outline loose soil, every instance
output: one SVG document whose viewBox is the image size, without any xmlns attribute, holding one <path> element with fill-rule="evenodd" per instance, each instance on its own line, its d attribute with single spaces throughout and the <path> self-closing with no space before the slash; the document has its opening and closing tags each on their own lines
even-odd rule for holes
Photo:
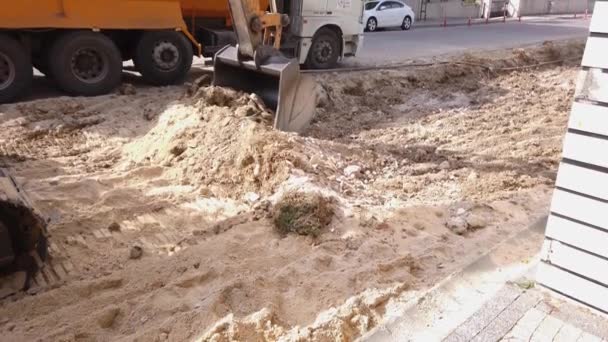
<svg viewBox="0 0 608 342">
<path fill-rule="evenodd" d="M 304 136 L 271 130 L 272 114 L 256 96 L 198 83 L 181 87 L 138 89 L 95 98 L 55 98 L 0 106 L 0 156 L 30 194 L 38 208 L 50 219 L 51 259 L 30 291 L 0 302 L 0 331 L 6 340 L 79 341 L 264 341 L 351 341 L 381 323 L 388 307 L 405 296 L 427 289 L 547 212 L 583 45 L 580 41 L 453 58 L 453 63 L 426 67 L 317 75 L 321 100 L 316 119 Z M 276 206 L 285 197 L 311 208 L 303 192 L 331 204 L 331 214 L 315 221 L 315 234 L 279 231 L 275 227 Z M 499 69 L 558 59 L 567 62 L 505 72 Z"/>
</svg>

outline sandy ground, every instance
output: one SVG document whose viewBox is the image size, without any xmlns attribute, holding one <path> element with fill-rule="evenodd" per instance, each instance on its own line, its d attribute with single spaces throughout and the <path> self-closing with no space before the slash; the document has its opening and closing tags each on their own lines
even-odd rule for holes
<svg viewBox="0 0 608 342">
<path fill-rule="evenodd" d="M 256 97 L 214 87 L 174 87 L 132 90 L 96 98 L 57 98 L 0 106 L 0 154 L 50 220 L 52 259 L 29 292 L 0 302 L 0 331 L 7 340 L 80 341 L 288 340 L 351 341 L 381 322 L 388 304 L 400 295 L 427 288 L 477 258 L 506 237 L 522 229 L 546 212 L 555 176 L 583 43 L 565 45 L 506 51 L 493 55 L 457 57 L 460 63 L 422 68 L 319 75 L 321 106 L 309 132 L 303 136 L 272 131 L 268 123 L 273 117 Z M 317 237 L 279 234 L 268 217 L 269 209 L 287 190 L 314 191 L 335 199 L 338 210 L 330 226 Z M 497 69 L 569 57 L 571 62 L 503 73 Z"/>
</svg>

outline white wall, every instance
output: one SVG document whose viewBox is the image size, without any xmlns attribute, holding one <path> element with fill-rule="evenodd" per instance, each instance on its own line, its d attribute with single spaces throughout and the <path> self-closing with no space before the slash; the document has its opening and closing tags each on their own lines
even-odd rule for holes
<svg viewBox="0 0 608 342">
<path fill-rule="evenodd" d="M 593 8 L 594 1 L 582 0 L 519 0 L 520 4 L 519 9 L 521 15 L 559 14 L 570 13 L 583 13 L 588 8 L 590 13 Z"/>
<path fill-rule="evenodd" d="M 443 19 L 445 12 L 446 18 L 469 18 L 467 17 L 478 18 L 480 15 L 480 6 L 475 4 L 465 4 L 459 0 L 450 0 L 446 2 L 437 2 L 436 0 L 432 0 L 433 2 L 427 4 L 427 14 L 426 16 L 427 20 L 432 20 Z M 417 18 L 419 17 L 421 4 L 419 0 L 404 0 L 413 10 Z"/>
<path fill-rule="evenodd" d="M 520 15 L 524 16 L 529 15 L 584 13 L 587 8 L 591 14 L 595 0 L 509 0 L 508 11 L 508 16 L 516 17 Z M 436 0 L 431 0 L 432 2 L 427 4 L 427 20 L 438 20 L 443 19 L 444 15 L 448 18 L 477 18 L 484 17 L 483 8 L 489 9 L 489 5 L 492 0 L 481 0 L 486 6 L 474 4 L 466 4 L 460 0 L 449 0 L 445 2 L 440 2 Z M 421 4 L 419 0 L 404 0 L 414 11 L 417 18 L 419 17 Z"/>
<path fill-rule="evenodd" d="M 519 0 L 519 15 L 523 16 L 528 15 L 548 14 L 549 5 L 548 4 L 549 0 Z"/>
<path fill-rule="evenodd" d="M 546 230 L 546 239 L 541 252 L 541 262 L 538 269 L 537 279 L 538 283 L 580 302 L 608 313 L 608 229 L 608 162 L 608 117 L 608 61 L 605 57 L 608 49 L 608 25 L 606 21 L 608 14 L 608 2 L 598 2 L 590 27 L 591 34 L 598 33 L 588 38 L 576 88 L 568 125 L 570 129 L 565 135 L 563 150 L 563 159 L 559 169 Z M 572 10 L 572 2 L 569 7 L 553 6 L 556 11 Z M 580 102 L 579 98 L 589 99 L 592 103 Z"/>
</svg>

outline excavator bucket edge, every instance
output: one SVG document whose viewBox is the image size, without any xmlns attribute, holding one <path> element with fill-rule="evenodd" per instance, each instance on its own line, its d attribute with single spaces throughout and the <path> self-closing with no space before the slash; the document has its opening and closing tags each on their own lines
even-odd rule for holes
<svg viewBox="0 0 608 342">
<path fill-rule="evenodd" d="M 261 97 L 267 107 L 275 111 L 274 128 L 283 131 L 302 133 L 307 128 L 314 116 L 317 104 L 316 89 L 316 83 L 312 77 L 301 74 L 298 62 L 280 55 L 271 57 L 262 65 L 257 67 L 253 60 L 242 61 L 238 57 L 238 47 L 226 46 L 216 54 L 214 66 L 214 85 L 233 88 L 233 89 L 250 93 L 254 93 Z"/>
</svg>

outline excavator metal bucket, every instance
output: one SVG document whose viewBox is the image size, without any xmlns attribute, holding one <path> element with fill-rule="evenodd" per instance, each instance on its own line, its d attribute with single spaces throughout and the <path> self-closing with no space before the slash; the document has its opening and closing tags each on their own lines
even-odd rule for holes
<svg viewBox="0 0 608 342">
<path fill-rule="evenodd" d="M 280 55 L 269 57 L 260 67 L 252 60 L 243 61 L 238 58 L 238 47 L 228 46 L 218 52 L 215 57 L 213 85 L 233 88 L 233 89 L 250 93 L 254 93 L 261 97 L 267 107 L 275 111 L 274 128 L 282 131 L 295 132 L 299 133 L 306 129 L 314 115 L 317 103 L 316 88 L 316 83 L 312 77 L 301 74 L 298 62 Z"/>
</svg>

